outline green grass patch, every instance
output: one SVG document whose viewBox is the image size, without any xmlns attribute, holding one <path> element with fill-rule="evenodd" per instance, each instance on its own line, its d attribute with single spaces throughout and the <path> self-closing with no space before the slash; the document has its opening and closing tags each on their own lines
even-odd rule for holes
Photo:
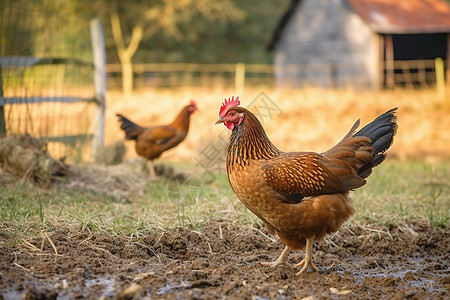
<svg viewBox="0 0 450 300">
<path fill-rule="evenodd" d="M 450 162 L 432 163 L 434 164 L 416 161 L 403 162 L 399 161 L 388 161 L 375 168 L 366 185 L 352 193 L 356 211 L 354 219 L 366 223 L 366 222 L 386 224 L 397 223 L 409 219 L 422 219 L 437 227 L 445 227 L 449 225 L 450 217 Z"/>
<path fill-rule="evenodd" d="M 6 228 L 16 228 L 11 233 L 19 239 L 43 231 L 49 230 L 58 225 L 77 225 L 89 230 L 107 232 L 113 235 L 139 236 L 157 227 L 169 228 L 174 227 L 199 228 L 207 221 L 219 219 L 242 224 L 252 224 L 260 227 L 261 222 L 240 203 L 230 188 L 225 174 L 219 174 L 212 183 L 205 174 L 187 183 L 163 180 L 149 182 L 143 193 L 130 199 L 118 196 L 114 197 L 99 192 L 83 192 L 58 186 L 48 190 L 26 185 L 0 186 L 0 221 L 3 225 L 12 224 Z M 352 193 L 357 214 L 349 221 L 365 224 L 391 224 L 400 223 L 413 219 L 425 220 L 436 227 L 448 227 L 450 220 L 450 162 L 432 164 L 421 162 L 388 161 L 375 169 L 365 186 Z"/>
</svg>

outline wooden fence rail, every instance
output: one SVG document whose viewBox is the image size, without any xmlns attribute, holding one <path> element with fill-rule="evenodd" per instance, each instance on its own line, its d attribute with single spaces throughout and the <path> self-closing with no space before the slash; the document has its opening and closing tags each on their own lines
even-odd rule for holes
<svg viewBox="0 0 450 300">
<path fill-rule="evenodd" d="M 263 85 L 270 86 L 274 85 L 274 72 L 275 66 L 271 64 L 205 64 L 183 63 L 148 63 L 134 65 L 134 84 L 136 88 L 145 87 L 199 86 L 210 86 L 215 83 L 227 86 L 234 86 L 239 90 L 245 85 L 253 86 Z M 391 73 L 396 86 L 417 87 L 432 86 L 436 84 L 436 60 L 405 60 L 403 61 L 394 61 L 393 67 L 382 63 L 385 81 Z M 319 76 L 324 72 L 329 72 L 329 64 L 324 62 L 311 64 L 291 64 L 287 66 L 283 66 L 284 70 L 288 70 L 292 75 L 306 80 L 314 76 Z M 121 88 L 121 64 L 107 64 L 106 69 L 108 88 Z M 350 73 L 359 72 L 357 67 L 339 63 L 340 70 L 347 68 Z M 393 72 L 389 72 L 389 68 L 393 68 Z"/>
<path fill-rule="evenodd" d="M 204 64 L 182 63 L 151 63 L 147 64 L 134 64 L 134 84 L 136 88 L 145 87 L 199 86 L 209 86 L 214 83 L 220 82 L 222 84 L 229 85 L 252 84 L 272 84 L 273 80 L 273 65 L 265 64 Z M 120 64 L 107 64 L 106 71 L 109 88 L 121 88 L 121 68 Z"/>
</svg>

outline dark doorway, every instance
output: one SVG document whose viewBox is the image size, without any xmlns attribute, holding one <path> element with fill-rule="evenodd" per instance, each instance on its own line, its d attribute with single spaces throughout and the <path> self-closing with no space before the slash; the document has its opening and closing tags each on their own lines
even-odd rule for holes
<svg viewBox="0 0 450 300">
<path fill-rule="evenodd" d="M 405 60 L 428 59 L 434 59 L 437 57 L 446 58 L 447 48 L 447 33 L 441 34 L 400 34 L 392 35 L 393 39 L 394 60 Z"/>
<path fill-rule="evenodd" d="M 385 46 L 384 53 L 385 66 L 384 75 L 384 88 L 393 88 L 394 86 L 415 87 L 431 86 L 435 84 L 436 79 L 435 66 L 434 60 L 439 57 L 445 60 L 447 59 L 448 48 L 447 33 L 437 33 L 435 34 L 402 34 L 384 35 Z"/>
</svg>

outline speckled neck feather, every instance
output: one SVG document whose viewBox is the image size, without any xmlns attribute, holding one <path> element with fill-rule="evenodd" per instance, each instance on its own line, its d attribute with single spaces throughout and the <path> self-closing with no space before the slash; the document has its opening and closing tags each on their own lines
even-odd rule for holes
<svg viewBox="0 0 450 300">
<path fill-rule="evenodd" d="M 248 164 L 248 159 L 269 159 L 278 155 L 280 152 L 271 142 L 267 136 L 259 120 L 249 111 L 241 107 L 235 107 L 234 109 L 239 113 L 244 113 L 244 119 L 242 123 L 234 128 L 230 137 L 230 142 L 228 148 L 228 152 L 227 161 L 228 165 L 232 165 L 237 164 L 243 166 Z"/>
</svg>

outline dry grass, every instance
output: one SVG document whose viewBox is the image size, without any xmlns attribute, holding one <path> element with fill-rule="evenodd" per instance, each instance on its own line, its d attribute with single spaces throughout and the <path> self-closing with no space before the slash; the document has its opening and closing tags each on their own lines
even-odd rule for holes
<svg viewBox="0 0 450 300">
<path fill-rule="evenodd" d="M 175 149 L 162 155 L 164 160 L 190 160 L 198 155 L 205 146 L 220 135 L 224 131 L 224 126 L 214 126 L 220 105 L 224 97 L 239 95 L 243 106 L 248 106 L 262 90 L 282 111 L 281 115 L 275 115 L 270 119 L 266 118 L 265 128 L 273 143 L 285 151 L 299 151 L 303 150 L 324 151 L 340 140 L 359 117 L 363 125 L 373 120 L 376 116 L 393 107 L 398 107 L 398 119 L 399 129 L 390 155 L 402 159 L 418 158 L 433 161 L 440 158 L 450 158 L 448 147 L 450 141 L 450 90 L 445 98 L 439 97 L 435 90 L 400 90 L 375 92 L 371 91 L 357 91 L 350 89 L 342 91 L 331 91 L 313 88 L 298 90 L 273 90 L 253 88 L 237 94 L 234 90 L 182 88 L 179 89 L 156 89 L 141 90 L 125 99 L 120 92 L 109 92 L 107 99 L 106 122 L 106 144 L 123 139 L 115 114 L 121 113 L 142 125 L 164 124 L 170 122 L 181 107 L 188 103 L 190 99 L 195 99 L 200 109 L 192 118 L 191 130 L 185 142 Z M 132 142 L 127 142 L 127 158 L 136 157 Z"/>
<path fill-rule="evenodd" d="M 7 125 L 7 130 L 10 135 L 11 133 L 20 134 L 27 133 L 34 137 L 40 137 L 47 136 L 54 137 L 87 134 L 93 132 L 93 122 L 95 107 L 92 103 L 65 103 L 53 102 L 51 103 L 26 103 L 9 105 L 5 105 L 5 117 Z M 73 161 L 78 151 L 83 151 L 84 157 L 89 157 L 90 153 L 90 149 L 77 149 L 80 145 L 68 145 L 61 142 L 53 142 L 48 144 L 48 150 L 56 159 L 68 155 Z M 26 95 L 30 97 L 33 95 Z"/>
<path fill-rule="evenodd" d="M 390 108 L 399 107 L 398 116 L 399 130 L 390 154 L 401 159 L 418 158 L 434 161 L 439 158 L 449 158 L 450 129 L 450 88 L 445 97 L 440 97 L 435 89 L 417 90 L 372 91 L 358 91 L 351 89 L 338 91 L 315 88 L 306 88 L 299 90 L 256 88 L 248 88 L 238 94 L 234 89 L 212 88 L 140 89 L 131 96 L 125 97 L 119 91 L 110 91 L 107 96 L 105 141 L 107 145 L 123 139 L 123 133 L 120 129 L 115 114 L 120 113 L 142 125 L 156 125 L 170 123 L 181 108 L 193 98 L 197 101 L 200 111 L 193 116 L 190 132 L 185 142 L 175 149 L 163 154 L 163 160 L 192 160 L 212 141 L 225 131 L 223 126 L 214 126 L 220 105 L 224 97 L 239 95 L 243 106 L 247 106 L 263 91 L 282 111 L 281 115 L 275 114 L 263 124 L 269 136 L 280 149 L 287 151 L 298 151 L 303 150 L 324 151 L 336 143 L 350 128 L 359 117 L 363 125 Z M 13 132 L 27 132 L 34 136 L 49 135 L 70 135 L 92 132 L 94 109 L 93 105 L 76 103 L 72 104 L 53 103 L 48 105 L 42 104 L 24 104 L 4 107 Z M 57 158 L 63 155 L 66 148 L 60 143 L 51 143 L 48 150 Z M 68 147 L 71 152 L 77 151 L 86 159 L 91 155 L 87 146 L 81 150 Z M 127 158 L 136 157 L 133 147 L 133 142 L 127 142 Z"/>
</svg>

